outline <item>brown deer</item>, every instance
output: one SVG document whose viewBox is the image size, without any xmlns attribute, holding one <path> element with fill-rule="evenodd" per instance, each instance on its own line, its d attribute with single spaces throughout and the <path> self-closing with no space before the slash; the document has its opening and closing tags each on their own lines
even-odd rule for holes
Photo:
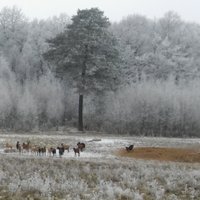
<svg viewBox="0 0 200 200">
<path fill-rule="evenodd" d="M 75 157 L 77 153 L 79 157 L 80 155 L 80 149 L 78 148 L 73 148 L 75 155 Z"/>
<path fill-rule="evenodd" d="M 69 153 L 69 150 L 70 146 L 66 144 L 63 144 L 62 142 L 61 147 L 63 147 L 65 151 L 66 149 Z"/>
<path fill-rule="evenodd" d="M 135 145 L 131 145 L 128 147 L 126 147 L 127 152 L 129 152 L 133 150 L 134 146 Z"/>
<path fill-rule="evenodd" d="M 54 157 L 56 154 L 56 148 L 52 147 L 50 147 L 49 149 L 48 147 L 48 152 L 51 157 L 51 153 Z"/>
<path fill-rule="evenodd" d="M 12 149 L 13 147 L 13 145 L 8 143 L 5 144 L 7 145 L 5 145 L 7 149 Z"/>
<path fill-rule="evenodd" d="M 22 145 L 22 149 L 27 151 L 28 153 L 31 148 L 30 141 L 26 142 L 28 143 L 23 143 Z"/>
<path fill-rule="evenodd" d="M 81 152 L 82 152 L 85 147 L 85 143 L 82 143 L 78 142 L 77 145 Z"/>
</svg>

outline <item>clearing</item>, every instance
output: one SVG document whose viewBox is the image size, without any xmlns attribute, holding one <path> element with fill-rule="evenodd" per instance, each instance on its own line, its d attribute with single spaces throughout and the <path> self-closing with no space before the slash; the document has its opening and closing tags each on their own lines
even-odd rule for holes
<svg viewBox="0 0 200 200">
<path fill-rule="evenodd" d="M 132 151 L 128 152 L 124 149 L 120 149 L 117 153 L 117 155 L 125 157 L 128 157 L 140 159 L 151 160 L 168 161 L 179 162 L 200 163 L 200 149 L 196 148 L 176 148 L 154 147 L 137 147 L 139 148 L 134 148 Z"/>
</svg>

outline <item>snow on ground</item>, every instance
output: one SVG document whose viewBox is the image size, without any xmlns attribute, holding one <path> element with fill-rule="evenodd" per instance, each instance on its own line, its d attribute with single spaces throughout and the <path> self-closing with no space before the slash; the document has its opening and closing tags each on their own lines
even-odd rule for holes
<svg viewBox="0 0 200 200">
<path fill-rule="evenodd" d="M 19 156 L 18 152 L 8 153 L 4 152 L 6 142 L 13 144 L 13 148 L 15 148 L 16 141 L 20 140 L 21 142 L 25 142 L 29 140 L 33 143 L 37 143 L 42 146 L 49 146 L 53 141 L 54 147 L 58 147 L 61 143 L 70 144 L 70 152 L 66 151 L 62 157 L 67 159 L 71 158 L 71 160 L 79 156 L 75 156 L 73 151 L 73 147 L 76 147 L 77 141 L 83 142 L 87 145 L 84 151 L 80 153 L 80 158 L 117 158 L 113 153 L 117 150 L 123 148 L 132 144 L 136 147 L 147 147 L 145 146 L 154 147 L 189 147 L 200 146 L 200 139 L 194 138 L 196 139 L 190 138 L 192 139 L 186 138 L 173 138 L 151 137 L 127 137 L 104 135 L 93 136 L 85 134 L 64 135 L 56 133 L 55 134 L 51 133 L 49 136 L 47 133 L 42 135 L 37 134 L 6 134 L 0 135 L 0 154 L 6 154 Z M 20 154 L 20 156 L 37 156 L 32 154 L 28 153 Z M 56 157 L 60 158 L 59 157 L 58 150 Z"/>
</svg>

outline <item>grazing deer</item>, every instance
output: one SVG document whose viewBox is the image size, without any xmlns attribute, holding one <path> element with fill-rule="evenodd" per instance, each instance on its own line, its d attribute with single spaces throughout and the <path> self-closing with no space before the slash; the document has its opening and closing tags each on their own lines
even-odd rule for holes
<svg viewBox="0 0 200 200">
<path fill-rule="evenodd" d="M 38 151 L 39 147 L 35 145 L 31 147 L 31 153 L 38 155 Z"/>
<path fill-rule="evenodd" d="M 48 150 L 49 155 L 51 156 L 51 153 L 54 157 L 56 154 L 56 148 L 50 147 Z"/>
<path fill-rule="evenodd" d="M 126 147 L 127 152 L 129 152 L 133 150 L 134 146 L 135 145 L 131 145 L 128 147 Z"/>
<path fill-rule="evenodd" d="M 78 142 L 77 145 L 81 152 L 82 152 L 85 147 L 85 143 L 82 143 Z"/>
<path fill-rule="evenodd" d="M 12 149 L 13 147 L 13 145 L 8 143 L 5 144 L 7 145 L 5 145 L 7 149 Z"/>
<path fill-rule="evenodd" d="M 6 143 L 5 146 L 4 152 L 7 153 L 15 152 L 14 151 L 12 144 Z"/>
<path fill-rule="evenodd" d="M 31 147 L 30 144 L 30 141 L 26 142 L 28 143 L 23 143 L 22 145 L 22 149 L 27 151 L 28 153 Z"/>
<path fill-rule="evenodd" d="M 66 144 L 61 144 L 61 146 L 65 149 L 63 150 L 67 150 L 69 153 L 69 150 L 70 146 Z"/>
<path fill-rule="evenodd" d="M 38 147 L 38 152 L 36 153 L 40 156 L 43 155 L 41 156 L 46 155 L 46 147 Z"/>
<path fill-rule="evenodd" d="M 80 149 L 78 148 L 73 148 L 75 155 L 75 157 L 77 153 L 79 157 L 80 155 Z"/>
<path fill-rule="evenodd" d="M 17 141 L 16 145 L 16 149 L 20 152 L 18 153 L 21 153 L 22 147 L 20 143 L 18 142 L 20 141 Z"/>
<path fill-rule="evenodd" d="M 64 153 L 65 150 L 63 146 L 61 144 L 61 147 L 57 147 L 58 151 L 59 149 L 59 153 L 60 159 Z"/>
</svg>

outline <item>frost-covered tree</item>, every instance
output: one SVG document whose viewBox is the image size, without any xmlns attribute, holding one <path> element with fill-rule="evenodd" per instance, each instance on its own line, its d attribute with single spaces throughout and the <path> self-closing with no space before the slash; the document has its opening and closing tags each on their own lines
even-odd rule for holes
<svg viewBox="0 0 200 200">
<path fill-rule="evenodd" d="M 59 69 L 61 69 L 65 72 L 70 74 L 76 81 L 76 86 L 78 90 L 79 94 L 79 115 L 78 126 L 79 130 L 83 131 L 83 96 L 89 92 L 96 91 L 103 91 L 107 89 L 112 89 L 114 85 L 113 84 L 116 79 L 116 64 L 118 60 L 118 52 L 116 46 L 116 41 L 114 37 L 109 30 L 110 23 L 107 17 L 105 17 L 103 12 L 96 8 L 90 8 L 92 9 L 78 10 L 77 15 L 72 17 L 72 23 L 67 26 L 66 30 L 55 38 L 49 40 L 50 50 L 45 54 L 45 58 L 54 62 L 59 66 Z"/>
<path fill-rule="evenodd" d="M 125 18 L 121 21 L 112 25 L 112 30 L 113 32 L 119 40 L 120 42 L 120 53 L 123 61 L 123 65 L 121 65 L 121 69 L 122 67 L 126 78 L 125 78 L 124 82 L 128 82 L 129 83 L 134 82 L 141 81 L 142 77 L 142 74 L 145 68 L 146 64 L 146 60 L 147 54 L 151 52 L 152 50 L 152 43 L 153 25 L 154 25 L 153 21 L 148 19 L 145 17 L 138 15 L 131 15 L 126 18 Z"/>
<path fill-rule="evenodd" d="M 20 55 L 27 37 L 27 26 L 28 22 L 26 18 L 21 11 L 21 10 L 16 7 L 10 8 L 4 7 L 0 12 L 0 45 L 2 53 L 8 58 L 8 61 L 12 70 L 13 71 L 17 73 L 17 71 L 16 67 L 19 61 Z"/>
<path fill-rule="evenodd" d="M 3 128 L 13 128 L 14 125 L 16 120 L 17 120 L 17 112 L 16 114 L 17 105 L 19 98 L 19 93 L 20 91 L 16 83 L 16 78 L 15 74 L 9 67 L 7 60 L 2 56 L 0 56 L 0 94 L 1 98 L 0 103 L 0 126 Z"/>
</svg>

